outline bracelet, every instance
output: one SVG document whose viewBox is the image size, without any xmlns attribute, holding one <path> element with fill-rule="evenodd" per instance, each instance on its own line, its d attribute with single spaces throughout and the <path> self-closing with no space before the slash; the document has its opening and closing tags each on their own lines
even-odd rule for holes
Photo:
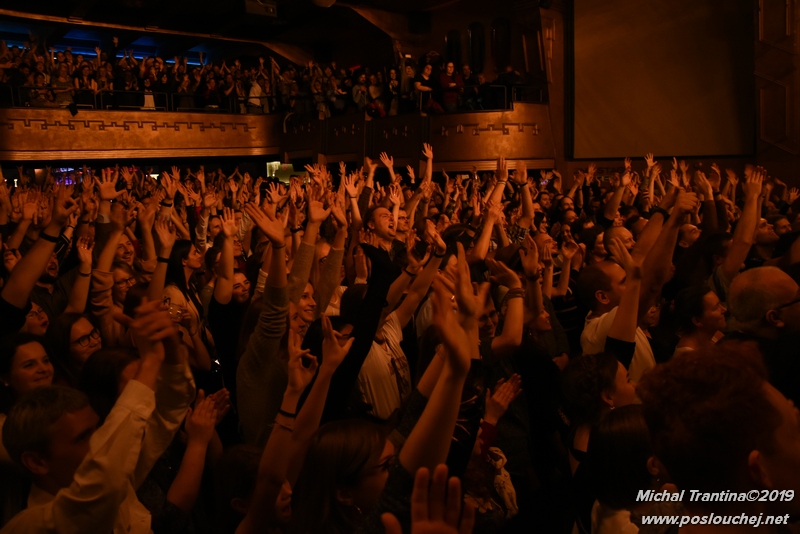
<svg viewBox="0 0 800 534">
<path fill-rule="evenodd" d="M 65 228 L 72 228 L 74 231 L 75 227 L 74 225 L 73 225 L 69 225 Z"/>
<path fill-rule="evenodd" d="M 505 296 L 505 300 L 511 299 L 514 298 L 520 298 L 524 297 L 525 293 L 525 290 L 521 288 L 512 288 L 514 289 L 509 289 Z"/>
<path fill-rule="evenodd" d="M 663 208 L 659 207 L 660 206 L 656 206 L 651 209 L 651 216 L 657 213 L 659 213 L 663 215 L 665 221 L 670 217 L 669 212 Z"/>
<path fill-rule="evenodd" d="M 272 243 L 273 250 L 275 250 L 285 248 L 286 244 L 284 242 L 281 246 L 277 246 L 273 244 Z"/>
<path fill-rule="evenodd" d="M 353 199 L 359 198 L 356 196 L 349 196 L 348 194 L 348 198 Z"/>
<path fill-rule="evenodd" d="M 161 201 L 160 204 L 163 207 L 173 207 L 173 203 L 168 203 L 164 201 Z"/>
<path fill-rule="evenodd" d="M 84 273 L 79 271 L 78 274 L 82 277 L 87 277 L 91 276 L 91 272 L 89 273 Z"/>
<path fill-rule="evenodd" d="M 293 432 L 293 427 L 286 425 L 281 423 L 276 420 L 274 424 L 281 428 L 282 428 L 290 432 Z"/>
<path fill-rule="evenodd" d="M 404 272 L 409 276 L 413 278 L 414 277 L 418 275 L 414 274 L 413 274 L 406 269 L 403 269 Z"/>
<path fill-rule="evenodd" d="M 38 236 L 42 239 L 49 242 L 56 243 L 59 241 L 59 236 L 52 236 L 43 232 Z"/>
<path fill-rule="evenodd" d="M 293 234 L 297 233 L 303 230 L 304 229 L 300 226 L 293 228 L 289 231 Z"/>
<path fill-rule="evenodd" d="M 157 258 L 157 262 L 160 263 L 169 263 L 169 258 L 158 256 Z"/>
<path fill-rule="evenodd" d="M 505 184 L 508 182 L 506 181 L 498 181 L 497 184 Z"/>
<path fill-rule="evenodd" d="M 292 413 L 280 409 L 278 410 L 278 414 L 279 414 L 289 418 L 296 418 L 297 414 L 296 413 Z"/>
<path fill-rule="evenodd" d="M 438 254 L 434 251 L 433 256 L 435 258 L 444 258 L 447 253 L 446 249 L 445 252 L 440 255 Z"/>
</svg>

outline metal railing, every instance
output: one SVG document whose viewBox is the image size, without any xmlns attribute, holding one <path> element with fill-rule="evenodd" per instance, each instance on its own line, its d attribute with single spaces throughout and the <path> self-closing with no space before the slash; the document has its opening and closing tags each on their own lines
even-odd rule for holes
<svg viewBox="0 0 800 534">
<path fill-rule="evenodd" d="M 270 94 L 257 97 L 230 95 L 214 99 L 213 104 L 206 102 L 202 93 L 178 93 L 110 90 L 72 89 L 72 100 L 77 108 L 111 110 L 230 113 L 236 114 L 288 112 L 314 115 L 318 112 L 317 103 L 312 94 L 293 95 L 291 99 L 300 102 L 299 111 L 297 105 L 290 109 L 283 95 Z M 460 101 L 458 112 L 509 109 L 512 102 L 533 102 L 540 103 L 544 101 L 544 90 L 540 87 L 527 85 L 511 86 L 492 84 L 479 86 L 465 86 Z M 18 86 L 16 95 L 11 85 L 0 85 L 0 107 L 66 107 L 66 103 L 57 101 L 53 86 Z M 417 112 L 428 106 L 425 97 L 434 98 L 429 92 L 416 92 L 415 97 Z M 252 106 L 252 100 L 263 102 L 260 106 Z M 326 99 L 325 103 L 333 113 L 332 103 Z"/>
</svg>

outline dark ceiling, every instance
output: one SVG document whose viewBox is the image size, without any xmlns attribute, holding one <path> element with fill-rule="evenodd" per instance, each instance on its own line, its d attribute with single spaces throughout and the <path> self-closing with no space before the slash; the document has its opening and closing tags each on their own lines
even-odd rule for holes
<svg viewBox="0 0 800 534">
<path fill-rule="evenodd" d="M 60 0 L 6 0 L 0 9 L 0 37 L 14 45 L 28 40 L 26 32 L 31 31 L 50 45 L 61 47 L 72 46 L 74 50 L 88 52 L 96 46 L 108 47 L 112 36 L 119 36 L 121 48 L 134 49 L 136 55 L 185 56 L 195 59 L 201 50 L 215 61 L 244 56 L 276 55 L 273 49 L 265 48 L 260 42 L 279 43 L 300 47 L 312 55 L 332 47 L 361 42 L 369 43 L 387 39 L 387 35 L 347 6 L 371 7 L 402 14 L 418 10 L 429 10 L 456 3 L 456 0 L 349 0 L 347 5 L 339 3 L 327 8 L 317 6 L 310 0 L 262 0 L 266 3 L 277 4 L 277 17 L 248 13 L 246 6 L 248 2 L 258 9 L 260 0 L 78 0 L 71 2 Z M 121 25 L 136 28 L 131 30 L 94 26 L 90 23 Z M 84 22 L 78 24 L 43 19 L 38 17 L 56 17 Z M 31 15 L 20 17 L 9 16 L 12 11 Z M 200 34 L 196 36 L 180 35 L 164 31 Z M 238 39 L 257 42 L 249 43 L 230 41 L 225 39 Z M 144 31 L 145 27 L 157 27 L 159 31 Z"/>
</svg>

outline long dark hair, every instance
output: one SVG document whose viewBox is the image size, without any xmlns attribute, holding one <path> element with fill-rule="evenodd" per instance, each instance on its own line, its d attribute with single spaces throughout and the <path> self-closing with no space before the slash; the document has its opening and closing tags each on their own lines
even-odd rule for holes
<svg viewBox="0 0 800 534">
<path fill-rule="evenodd" d="M 652 448 L 646 423 L 642 411 L 642 406 L 634 404 L 621 407 L 607 413 L 591 431 L 587 454 L 587 469 L 590 481 L 598 500 L 604 505 L 616 510 L 631 509 L 636 505 L 637 491 L 650 488 L 652 478 L 647 468 L 647 463 L 652 454 Z"/>
<path fill-rule="evenodd" d="M 349 534 L 357 529 L 359 513 L 355 507 L 347 507 L 338 501 L 337 490 L 344 487 L 355 487 L 371 462 L 380 457 L 385 445 L 386 435 L 381 426 L 361 420 L 351 419 L 328 423 L 319 428 L 311 440 L 305 460 L 294 490 L 293 517 L 294 532 L 301 534 L 334 533 L 339 534 Z"/>
<path fill-rule="evenodd" d="M 190 240 L 177 240 L 174 245 L 170 254 L 165 281 L 165 285 L 173 285 L 177 287 L 186 298 L 192 301 L 201 317 L 203 314 L 203 307 L 198 297 L 196 288 L 194 282 L 191 277 L 187 280 L 184 269 L 183 261 L 187 259 L 193 245 Z"/>
<path fill-rule="evenodd" d="M 44 338 L 46 352 L 50 357 L 56 373 L 56 377 L 64 380 L 73 387 L 77 384 L 77 380 L 80 373 L 80 366 L 75 363 L 70 353 L 71 341 L 71 330 L 75 323 L 85 317 L 96 329 L 97 325 L 93 316 L 85 314 L 73 313 L 63 313 L 50 323 Z"/>
<path fill-rule="evenodd" d="M 119 348 L 103 348 L 93 353 L 85 362 L 78 381 L 78 388 L 89 396 L 91 406 L 100 418 L 101 422 L 107 417 L 116 402 L 119 395 L 119 379 L 126 366 L 139 359 L 135 349 Z"/>
</svg>

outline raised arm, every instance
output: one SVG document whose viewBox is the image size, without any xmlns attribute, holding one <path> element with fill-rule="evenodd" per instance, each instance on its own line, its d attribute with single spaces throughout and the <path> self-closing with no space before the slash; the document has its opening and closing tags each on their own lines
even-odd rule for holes
<svg viewBox="0 0 800 534">
<path fill-rule="evenodd" d="M 166 280 L 166 276 L 168 265 L 168 260 L 177 237 L 175 230 L 167 219 L 160 219 L 155 222 L 154 229 L 157 240 L 157 263 L 147 290 L 147 298 L 152 301 L 158 300 L 162 299 Z"/>
<path fill-rule="evenodd" d="M 472 359 L 478 359 L 478 315 L 484 296 L 474 295 L 465 254 L 462 245 L 458 244 L 458 267 L 455 285 L 456 311 L 450 297 L 452 293 L 441 276 L 434 283 L 434 325 L 445 347 L 446 362 L 423 413 L 411 432 L 399 454 L 399 463 L 411 474 L 421 467 L 433 468 L 447 459 L 459 409 L 462 391 Z"/>
<path fill-rule="evenodd" d="M 232 210 L 228 208 L 224 208 L 221 222 L 224 238 L 214 290 L 214 299 L 219 303 L 224 305 L 229 303 L 232 297 L 233 291 L 234 265 L 233 248 L 233 239 L 236 233 L 236 225 L 234 215 Z"/>
<path fill-rule="evenodd" d="M 759 218 L 759 201 L 764 175 L 763 169 L 758 168 L 750 175 L 742 185 L 745 198 L 744 208 L 733 234 L 733 241 L 724 261 L 720 267 L 726 279 L 730 281 L 738 274 L 742 264 L 746 259 L 752 245 Z"/>
<path fill-rule="evenodd" d="M 518 347 L 522 342 L 524 318 L 524 305 L 523 301 L 524 291 L 521 280 L 518 275 L 503 263 L 492 259 L 487 259 L 486 263 L 492 274 L 491 282 L 508 287 L 507 302 L 507 307 L 503 322 L 502 332 L 494 337 L 491 342 L 492 350 L 495 355 L 504 355 Z"/>
<path fill-rule="evenodd" d="M 3 299 L 13 306 L 22 309 L 26 307 L 30 294 L 39 278 L 44 271 L 52 255 L 63 227 L 67 222 L 71 214 L 78 209 L 78 205 L 70 196 L 66 188 L 61 188 L 56 196 L 50 222 L 29 251 L 22 258 L 16 265 L 3 289 L 1 294 Z"/>
<path fill-rule="evenodd" d="M 92 270 L 92 255 L 93 245 L 88 238 L 80 238 L 76 244 L 77 254 L 79 261 L 78 272 L 78 276 L 75 280 L 70 290 L 68 303 L 65 309 L 65 313 L 84 313 L 89 293 Z"/>
</svg>

